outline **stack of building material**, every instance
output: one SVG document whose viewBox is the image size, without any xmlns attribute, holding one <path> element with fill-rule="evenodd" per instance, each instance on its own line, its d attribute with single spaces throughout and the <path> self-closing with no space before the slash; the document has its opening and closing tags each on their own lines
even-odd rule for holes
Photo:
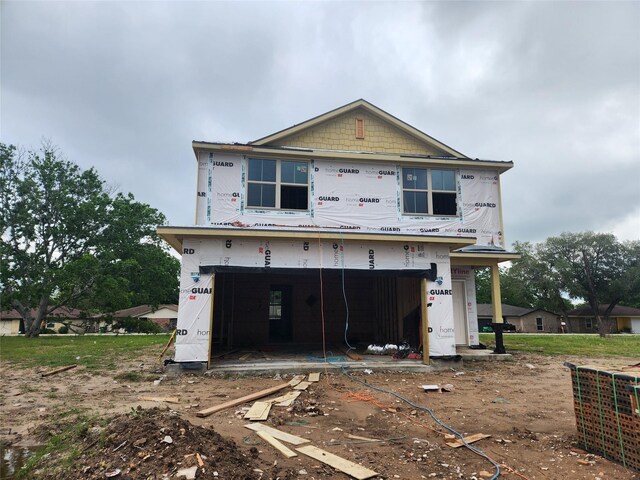
<svg viewBox="0 0 640 480">
<path fill-rule="evenodd" d="M 571 369 L 575 411 L 579 443 L 586 450 L 617 462 L 630 469 L 640 471 L 640 418 L 638 397 L 640 397 L 640 376 L 630 373 L 610 371 L 592 367 L 577 366 L 570 363 L 564 364 Z"/>
</svg>

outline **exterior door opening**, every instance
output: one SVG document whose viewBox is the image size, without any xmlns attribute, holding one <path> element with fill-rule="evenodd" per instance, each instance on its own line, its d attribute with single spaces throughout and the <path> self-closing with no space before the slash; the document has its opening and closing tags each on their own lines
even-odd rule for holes
<svg viewBox="0 0 640 480">
<path fill-rule="evenodd" d="M 285 285 L 271 285 L 269 293 L 269 309 L 268 313 L 269 331 L 269 343 L 283 343 L 292 341 L 292 297 L 291 286 Z"/>
<path fill-rule="evenodd" d="M 453 307 L 454 323 L 455 341 L 456 345 L 468 345 L 468 328 L 467 313 L 466 286 L 464 281 L 452 281 Z"/>
</svg>

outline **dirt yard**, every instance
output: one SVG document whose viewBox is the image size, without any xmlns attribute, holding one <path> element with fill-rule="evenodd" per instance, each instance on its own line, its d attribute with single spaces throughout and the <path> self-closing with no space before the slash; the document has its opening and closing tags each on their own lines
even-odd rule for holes
<svg viewBox="0 0 640 480">
<path fill-rule="evenodd" d="M 197 478 L 242 479 L 310 479 L 350 477 L 304 455 L 286 458 L 246 427 L 243 416 L 250 404 L 224 410 L 205 418 L 196 417 L 196 411 L 288 381 L 292 376 L 222 377 L 186 375 L 174 378 L 166 377 L 152 354 L 135 363 L 125 364 L 108 375 L 98 375 L 78 368 L 42 379 L 36 370 L 3 365 L 0 373 L 3 387 L 0 397 L 2 439 L 5 444 L 22 445 L 41 442 L 77 415 L 98 415 L 110 421 L 87 427 L 68 472 L 60 473 L 55 455 L 40 461 L 28 478 L 101 479 L 152 479 L 175 478 L 178 472 L 195 467 Z M 355 379 L 392 391 L 420 406 L 431 408 L 439 419 L 465 435 L 483 433 L 492 436 L 473 444 L 502 466 L 501 478 L 556 479 L 637 479 L 640 475 L 577 448 L 570 375 L 562 362 L 587 363 L 584 358 L 550 357 L 526 354 L 505 362 L 467 362 L 462 370 L 425 374 L 376 372 L 352 374 Z M 380 479 L 489 479 L 496 470 L 490 462 L 467 449 L 447 447 L 446 432 L 425 412 L 389 395 L 372 390 L 335 371 L 309 386 L 291 407 L 273 407 L 267 421 L 262 423 L 310 440 L 312 444 L 377 472 Z M 422 391 L 421 384 L 452 384 L 452 391 L 441 393 Z M 629 359 L 589 359 L 589 365 L 630 364 Z M 161 403 L 143 400 L 139 397 L 178 397 L 178 403 Z M 373 443 L 352 436 L 383 440 Z"/>
</svg>

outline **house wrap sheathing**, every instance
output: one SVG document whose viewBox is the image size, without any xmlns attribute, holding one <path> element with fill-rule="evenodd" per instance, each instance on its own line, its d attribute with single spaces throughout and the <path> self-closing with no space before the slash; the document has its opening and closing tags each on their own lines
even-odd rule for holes
<svg viewBox="0 0 640 480">
<path fill-rule="evenodd" d="M 318 343 L 328 334 L 331 341 L 396 342 L 412 339 L 413 343 L 426 345 L 429 357 L 455 355 L 457 345 L 478 345 L 474 267 L 492 267 L 494 292 L 499 298 L 498 263 L 516 257 L 505 250 L 499 175 L 511 167 L 512 163 L 471 159 L 361 99 L 280 132 L 246 144 L 192 142 L 198 165 L 195 226 L 159 227 L 158 232 L 182 254 L 176 353 L 176 361 L 209 361 L 218 346 Z M 420 332 L 419 323 L 427 326 L 427 333 Z"/>
</svg>

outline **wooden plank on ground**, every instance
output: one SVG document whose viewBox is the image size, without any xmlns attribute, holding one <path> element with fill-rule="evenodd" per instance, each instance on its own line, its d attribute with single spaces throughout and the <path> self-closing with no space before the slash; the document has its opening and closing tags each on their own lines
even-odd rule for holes
<svg viewBox="0 0 640 480">
<path fill-rule="evenodd" d="M 320 379 L 320 373 L 318 372 L 314 372 L 316 373 L 310 373 L 308 377 L 308 381 L 311 382 L 318 382 Z"/>
<path fill-rule="evenodd" d="M 256 434 L 261 438 L 271 445 L 284 455 L 287 458 L 297 457 L 297 454 L 279 441 L 270 434 L 264 431 L 257 431 Z"/>
<path fill-rule="evenodd" d="M 278 406 L 284 407 L 288 407 L 292 405 L 295 400 L 300 396 L 302 392 L 300 391 L 293 391 L 295 392 L 290 392 L 290 395 L 285 399 L 275 404 Z"/>
<path fill-rule="evenodd" d="M 477 433 L 463 438 L 467 444 L 470 444 L 476 442 L 483 439 L 491 437 L 491 435 L 481 433 Z M 453 442 L 446 442 L 447 445 L 453 448 L 458 448 L 464 445 L 461 439 L 459 439 Z"/>
<path fill-rule="evenodd" d="M 292 391 L 280 396 L 273 399 L 265 400 L 278 406 L 290 406 L 293 402 L 295 400 L 301 395 L 302 391 Z"/>
<path fill-rule="evenodd" d="M 352 360 L 356 361 L 360 361 L 364 358 L 360 355 L 354 350 L 349 350 L 345 352 L 345 355 Z"/>
<path fill-rule="evenodd" d="M 256 421 L 267 420 L 268 416 L 272 403 L 270 402 L 256 401 L 245 415 L 243 418 Z"/>
<path fill-rule="evenodd" d="M 263 390 L 229 401 L 223 403 L 203 410 L 196 413 L 196 416 L 201 417 L 205 417 L 225 409 L 265 397 L 272 394 L 289 387 L 289 383 L 283 383 L 267 389 Z"/>
<path fill-rule="evenodd" d="M 295 375 L 289 383 L 290 386 L 293 387 L 299 384 L 305 377 L 304 375 Z"/>
<path fill-rule="evenodd" d="M 168 403 L 179 403 L 179 398 L 177 397 L 158 397 L 140 396 L 138 400 L 145 401 L 161 402 Z"/>
<path fill-rule="evenodd" d="M 79 365 L 75 364 L 72 364 L 74 365 L 70 365 L 56 369 L 55 370 L 40 374 L 42 378 L 50 376 L 69 370 L 77 367 Z"/>
<path fill-rule="evenodd" d="M 348 434 L 347 437 L 351 439 L 364 441 L 373 442 L 380 442 L 383 440 L 374 439 L 366 437 L 356 435 Z"/>
<path fill-rule="evenodd" d="M 304 438 L 294 435 L 290 434 L 266 425 L 258 423 L 252 423 L 244 425 L 246 429 L 247 428 L 257 432 L 260 431 L 267 432 L 273 437 L 279 440 L 296 445 L 300 445 L 304 443 L 308 443 L 310 441 Z"/>
<path fill-rule="evenodd" d="M 295 390 L 306 390 L 311 383 L 312 382 L 304 381 L 302 382 L 301 382 L 292 388 Z"/>
<path fill-rule="evenodd" d="M 245 354 L 240 357 L 239 358 L 240 361 L 244 361 L 248 359 L 252 354 L 252 352 L 250 352 Z"/>
<path fill-rule="evenodd" d="M 363 480 L 379 475 L 376 472 L 350 461 L 326 451 L 320 449 L 311 445 L 296 448 L 297 451 L 328 465 L 349 475 L 359 480 Z"/>
<path fill-rule="evenodd" d="M 219 359 L 228 355 L 239 352 L 239 349 L 233 349 L 225 352 L 224 352 L 214 355 L 211 356 L 211 359 Z"/>
</svg>

